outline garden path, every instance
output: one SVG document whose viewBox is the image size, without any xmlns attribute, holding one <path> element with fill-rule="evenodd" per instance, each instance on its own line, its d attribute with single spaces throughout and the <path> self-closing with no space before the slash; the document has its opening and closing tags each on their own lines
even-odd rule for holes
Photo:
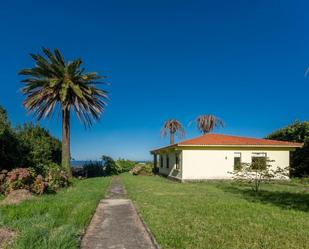
<svg viewBox="0 0 309 249">
<path fill-rule="evenodd" d="M 157 249 L 158 247 L 148 229 L 139 216 L 131 200 L 127 196 L 126 192 L 119 178 L 120 177 L 113 177 L 111 185 L 109 188 L 105 199 L 101 200 L 92 219 L 82 240 L 81 247 L 83 249 Z"/>
</svg>

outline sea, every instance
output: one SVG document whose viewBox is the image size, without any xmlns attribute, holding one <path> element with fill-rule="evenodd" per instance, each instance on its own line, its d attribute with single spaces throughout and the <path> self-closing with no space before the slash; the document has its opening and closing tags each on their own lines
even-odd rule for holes
<svg viewBox="0 0 309 249">
<path fill-rule="evenodd" d="M 100 160 L 71 160 L 71 167 L 81 167 L 86 164 L 93 162 L 95 163 L 97 162 L 104 163 Z M 139 160 L 135 162 L 138 163 L 148 163 L 152 161 Z"/>
<path fill-rule="evenodd" d="M 101 162 L 102 164 L 102 161 L 94 160 L 72 160 L 71 163 L 71 167 L 75 168 L 76 167 L 81 167 L 86 164 L 93 162 Z"/>
</svg>

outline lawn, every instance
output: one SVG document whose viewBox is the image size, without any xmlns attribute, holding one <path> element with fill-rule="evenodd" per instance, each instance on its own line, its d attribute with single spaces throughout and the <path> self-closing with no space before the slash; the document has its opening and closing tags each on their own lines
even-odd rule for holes
<svg viewBox="0 0 309 249">
<path fill-rule="evenodd" d="M 126 187 L 129 195 L 135 203 L 140 213 L 150 228 L 158 242 L 163 249 L 189 249 L 193 248 L 210 249 L 228 249 L 232 248 L 243 249 L 262 249 L 293 249 L 308 248 L 309 242 L 309 186 L 296 183 L 286 184 L 280 183 L 264 185 L 260 194 L 256 195 L 252 192 L 249 186 L 224 181 L 180 184 L 161 177 L 133 176 L 126 174 L 122 176 L 122 181 Z"/>
<path fill-rule="evenodd" d="M 59 248 L 63 249 L 72 248 L 77 248 L 79 244 L 79 237 L 93 214 L 100 199 L 104 197 L 105 191 L 110 182 L 110 178 L 101 178 L 103 177 L 84 180 L 74 180 L 73 186 L 62 190 L 56 194 L 46 195 L 27 201 L 15 206 L 0 206 L 0 227 L 5 227 L 17 231 L 19 235 L 13 248 L 34 249 L 50 249 Z"/>
</svg>

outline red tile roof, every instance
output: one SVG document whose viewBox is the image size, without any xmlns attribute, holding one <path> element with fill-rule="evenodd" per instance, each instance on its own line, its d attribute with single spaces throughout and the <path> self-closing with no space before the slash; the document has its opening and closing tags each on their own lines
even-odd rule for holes
<svg viewBox="0 0 309 249">
<path fill-rule="evenodd" d="M 291 142 L 274 140 L 266 139 L 252 138 L 246 137 L 234 136 L 218 134 L 207 134 L 191 139 L 187 140 L 171 145 L 153 150 L 152 152 L 158 151 L 162 149 L 166 149 L 175 147 L 180 146 L 230 146 L 234 147 L 236 146 L 255 147 L 253 146 L 262 147 L 278 147 L 295 148 L 304 146 L 302 143 Z"/>
<path fill-rule="evenodd" d="M 299 143 L 283 141 L 274 140 L 244 137 L 226 135 L 218 134 L 208 134 L 195 138 L 183 141 L 178 143 L 178 145 L 240 145 L 264 146 L 262 145 L 269 146 L 283 146 L 290 147 L 288 146 L 295 147 L 300 147 L 304 144 Z"/>
</svg>

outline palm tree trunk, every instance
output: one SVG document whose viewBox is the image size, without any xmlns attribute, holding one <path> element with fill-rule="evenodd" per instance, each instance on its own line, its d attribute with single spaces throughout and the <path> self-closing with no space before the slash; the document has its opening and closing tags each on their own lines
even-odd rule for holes
<svg viewBox="0 0 309 249">
<path fill-rule="evenodd" d="M 62 167 L 67 170 L 67 172 L 70 178 L 72 175 L 72 173 L 70 163 L 70 158 L 71 160 L 70 153 L 70 111 L 67 109 L 62 109 Z"/>
<path fill-rule="evenodd" d="M 170 144 L 174 144 L 174 133 L 171 132 L 170 135 Z"/>
</svg>

